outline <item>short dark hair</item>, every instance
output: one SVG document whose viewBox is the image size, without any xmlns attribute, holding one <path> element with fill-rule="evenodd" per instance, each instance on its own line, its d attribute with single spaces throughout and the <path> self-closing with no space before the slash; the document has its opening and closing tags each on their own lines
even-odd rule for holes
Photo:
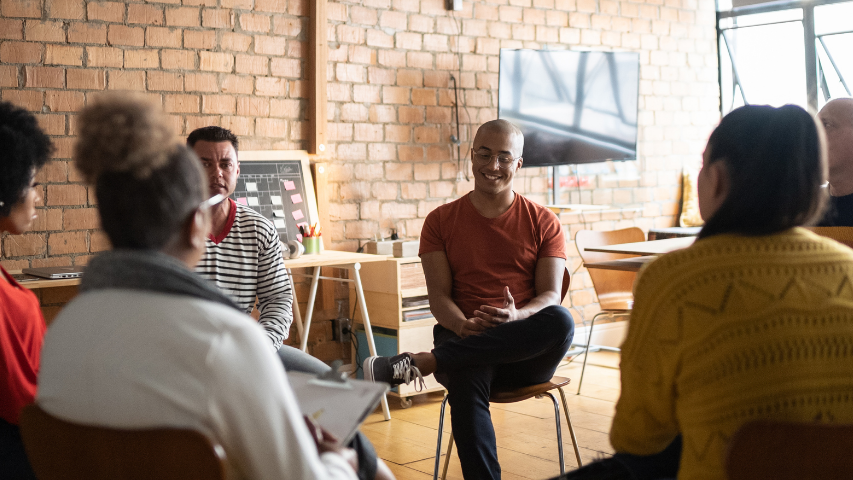
<svg viewBox="0 0 853 480">
<path fill-rule="evenodd" d="M 187 139 L 187 144 L 191 149 L 198 141 L 223 142 L 227 141 L 231 143 L 235 151 L 238 152 L 238 138 L 230 130 L 216 126 L 209 126 L 196 129 L 190 133 Z"/>
<path fill-rule="evenodd" d="M 724 117 L 709 139 L 709 163 L 724 161 L 729 179 L 729 192 L 719 209 L 708 219 L 699 236 L 704 237 L 725 233 L 735 233 L 745 235 L 765 235 L 812 223 L 820 217 L 827 199 L 823 192 L 826 159 L 825 146 L 815 119 L 800 106 L 788 105 L 778 108 L 767 106 L 748 105 L 734 110 Z"/>
<path fill-rule="evenodd" d="M 124 92 L 101 95 L 81 112 L 78 122 L 80 132 L 75 150 L 75 163 L 88 182 L 94 184 L 102 227 L 114 248 L 161 250 L 180 234 L 189 217 L 206 197 L 207 190 L 199 161 L 193 151 L 178 141 L 166 116 L 158 106 L 145 97 Z"/>
<path fill-rule="evenodd" d="M 26 190 L 29 186 L 33 176 L 46 162 L 54 150 L 53 144 L 49 138 L 39 126 L 35 117 L 27 111 L 8 102 L 0 102 L 0 162 L 0 217 L 5 217 L 9 216 L 14 205 L 21 201 Z"/>
</svg>

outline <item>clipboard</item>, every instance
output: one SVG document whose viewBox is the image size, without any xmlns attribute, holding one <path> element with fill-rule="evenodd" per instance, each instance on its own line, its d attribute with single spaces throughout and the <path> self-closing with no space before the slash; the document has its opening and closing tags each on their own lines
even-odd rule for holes
<svg viewBox="0 0 853 480">
<path fill-rule="evenodd" d="M 370 413 L 374 411 L 383 396 L 389 389 L 388 384 L 359 380 L 348 380 L 334 370 L 320 376 L 299 372 L 288 372 L 288 378 L 303 414 L 313 418 L 319 425 L 339 439 L 341 445 L 347 445 L 352 439 L 358 428 Z"/>
</svg>

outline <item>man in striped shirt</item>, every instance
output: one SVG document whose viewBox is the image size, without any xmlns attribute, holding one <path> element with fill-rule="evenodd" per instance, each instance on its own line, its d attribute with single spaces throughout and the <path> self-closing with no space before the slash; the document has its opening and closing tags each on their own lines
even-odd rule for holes
<svg viewBox="0 0 853 480">
<path fill-rule="evenodd" d="M 201 275 L 214 283 L 227 294 L 247 313 L 252 313 L 256 298 L 260 314 L 259 321 L 270 340 L 270 347 L 278 351 L 286 369 L 319 373 L 329 370 L 325 363 L 283 343 L 288 336 L 293 317 L 293 300 L 292 283 L 283 264 L 281 245 L 278 232 L 272 223 L 262 215 L 248 207 L 237 203 L 231 197 L 211 209 L 212 227 L 205 253 L 195 270 Z M 240 171 L 238 157 L 238 139 L 231 131 L 216 126 L 195 129 L 187 138 L 187 145 L 193 149 L 200 159 L 208 179 L 210 195 L 220 194 L 228 198 L 234 192 Z"/>
</svg>

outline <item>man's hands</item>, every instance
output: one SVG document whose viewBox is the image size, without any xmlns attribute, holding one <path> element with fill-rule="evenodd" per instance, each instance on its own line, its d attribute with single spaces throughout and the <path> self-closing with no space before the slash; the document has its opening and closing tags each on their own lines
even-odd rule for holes
<svg viewBox="0 0 853 480">
<path fill-rule="evenodd" d="M 338 439 L 324 429 L 312 419 L 307 416 L 303 416 L 310 434 L 311 434 L 316 444 L 319 453 L 334 452 L 342 456 L 350 465 L 354 471 L 358 472 L 358 459 L 357 454 L 353 449 L 340 446 Z"/>
<path fill-rule="evenodd" d="M 488 329 L 504 323 L 521 319 L 521 316 L 515 306 L 515 303 L 507 285 L 504 289 L 504 308 L 499 308 L 486 305 L 482 305 L 479 310 L 474 311 L 474 317 L 465 321 L 457 334 L 462 338 L 484 332 Z"/>
</svg>

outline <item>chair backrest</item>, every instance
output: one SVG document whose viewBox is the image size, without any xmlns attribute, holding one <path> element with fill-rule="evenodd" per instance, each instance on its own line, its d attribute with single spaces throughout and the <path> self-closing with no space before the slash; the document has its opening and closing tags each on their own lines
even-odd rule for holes
<svg viewBox="0 0 853 480">
<path fill-rule="evenodd" d="M 732 480 L 800 480 L 815 479 L 828 480 L 853 479 L 853 425 L 840 425 L 759 421 L 746 424 L 737 431 L 730 441 L 726 462 L 727 479 Z"/>
<path fill-rule="evenodd" d="M 849 247 L 853 247 L 853 227 L 805 227 L 818 235 L 833 239 Z"/>
<path fill-rule="evenodd" d="M 562 303 L 565 299 L 568 292 L 570 286 L 571 278 L 568 263 L 567 263 L 564 269 L 562 282 L 561 285 L 561 294 L 560 298 Z"/>
<path fill-rule="evenodd" d="M 633 272 L 597 269 L 588 269 L 589 273 L 602 310 L 621 310 L 628 309 L 633 296 L 633 285 L 637 274 Z M 578 251 L 584 263 L 593 263 L 633 257 L 636 255 L 630 255 L 600 252 L 589 252 L 584 249 L 591 247 L 625 243 L 641 242 L 646 239 L 642 229 L 635 227 L 611 231 L 601 231 L 581 230 L 576 235 L 575 240 Z"/>
<path fill-rule="evenodd" d="M 221 448 L 211 443 L 203 434 L 192 430 L 165 428 L 142 430 L 123 430 L 80 425 L 64 421 L 49 414 L 35 404 L 24 407 L 21 417 L 21 433 L 29 459 L 39 480 L 81 479 L 94 480 L 221 480 L 225 478 L 224 455 Z"/>
</svg>

